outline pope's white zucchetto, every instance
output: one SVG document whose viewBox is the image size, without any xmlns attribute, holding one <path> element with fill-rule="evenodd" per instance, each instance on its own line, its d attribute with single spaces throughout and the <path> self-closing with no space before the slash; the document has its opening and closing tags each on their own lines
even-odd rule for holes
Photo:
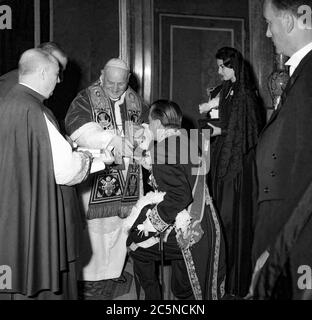
<svg viewBox="0 0 312 320">
<path fill-rule="evenodd" d="M 114 58 L 112 59 L 111 59 L 106 63 L 105 68 L 109 67 L 113 67 L 121 69 L 128 71 L 130 71 L 130 70 L 127 64 L 122 60 L 118 58 Z"/>
</svg>

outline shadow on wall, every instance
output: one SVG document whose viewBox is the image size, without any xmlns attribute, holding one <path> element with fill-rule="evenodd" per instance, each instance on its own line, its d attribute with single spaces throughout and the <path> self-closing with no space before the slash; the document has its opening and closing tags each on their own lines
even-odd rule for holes
<svg viewBox="0 0 312 320">
<path fill-rule="evenodd" d="M 129 80 L 129 86 L 137 93 L 139 93 L 139 83 L 137 78 L 136 75 L 135 75 L 131 73 Z"/>
<path fill-rule="evenodd" d="M 48 100 L 47 105 L 53 112 L 58 120 L 62 130 L 64 129 L 64 120 L 70 105 L 73 100 L 77 95 L 79 91 L 80 81 L 81 83 L 82 74 L 80 66 L 73 60 L 69 60 L 68 64 L 64 73 L 64 78 L 63 82 L 57 85 L 55 89 L 52 97 Z"/>
<path fill-rule="evenodd" d="M 259 113 L 261 119 L 260 119 L 263 126 L 267 121 L 267 110 L 263 96 L 261 96 L 258 83 L 260 83 L 258 81 L 252 65 L 248 60 L 244 59 L 244 66 L 247 70 L 246 74 L 248 75 L 247 82 L 247 83 L 252 84 L 254 84 L 255 88 L 254 88 L 258 94 L 258 104 L 260 108 Z"/>
</svg>

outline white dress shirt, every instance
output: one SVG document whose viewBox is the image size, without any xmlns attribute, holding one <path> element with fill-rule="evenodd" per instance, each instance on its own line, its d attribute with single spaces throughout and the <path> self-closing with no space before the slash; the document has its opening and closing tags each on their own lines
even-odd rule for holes
<svg viewBox="0 0 312 320">
<path fill-rule="evenodd" d="M 76 175 L 80 173 L 82 165 L 82 159 L 79 153 L 73 152 L 71 146 L 63 137 L 56 128 L 49 120 L 44 113 L 45 120 L 47 124 L 51 146 L 52 152 L 54 172 L 56 183 L 61 185 L 65 185 L 70 182 L 74 179 Z"/>
<path fill-rule="evenodd" d="M 118 134 L 121 134 L 121 136 L 124 136 L 122 121 L 120 106 L 121 105 L 124 103 L 126 93 L 125 93 L 117 100 L 112 100 L 114 103 L 114 109 L 115 113 L 116 125 L 118 130 Z"/>
<path fill-rule="evenodd" d="M 312 42 L 311 42 L 299 50 L 294 54 L 291 57 L 285 64 L 285 65 L 290 66 L 289 73 L 291 77 L 302 60 L 312 49 Z"/>
<path fill-rule="evenodd" d="M 77 175 L 81 174 L 82 168 L 84 164 L 81 153 L 73 151 L 71 145 L 64 138 L 59 132 L 56 128 L 49 120 L 45 114 L 44 115 L 48 129 L 52 152 L 54 172 L 56 183 L 62 185 L 66 185 L 70 183 Z M 94 158 L 90 169 L 90 173 L 94 173 L 105 169 L 105 163 L 100 159 Z"/>
</svg>

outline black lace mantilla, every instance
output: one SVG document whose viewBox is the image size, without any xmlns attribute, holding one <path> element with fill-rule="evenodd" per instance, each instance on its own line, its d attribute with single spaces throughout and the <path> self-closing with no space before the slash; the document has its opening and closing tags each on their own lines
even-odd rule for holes
<svg viewBox="0 0 312 320">
<path fill-rule="evenodd" d="M 219 146 L 216 161 L 216 175 L 218 179 L 231 176 L 232 177 L 242 170 L 243 164 L 243 157 L 248 153 L 250 149 L 254 148 L 257 142 L 258 136 L 262 127 L 262 122 L 260 114 L 261 108 L 256 91 L 250 90 L 236 84 L 233 88 L 225 85 L 224 89 L 225 95 L 221 101 L 223 108 L 230 108 L 225 111 L 227 120 L 227 125 L 223 125 L 227 132 L 226 136 L 220 137 L 221 146 Z M 229 90 L 233 90 L 233 94 L 228 95 Z"/>
</svg>

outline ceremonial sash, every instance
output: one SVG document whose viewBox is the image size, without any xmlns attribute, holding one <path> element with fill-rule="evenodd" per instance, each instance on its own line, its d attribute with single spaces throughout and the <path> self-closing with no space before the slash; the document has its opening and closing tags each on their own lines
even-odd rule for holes
<svg viewBox="0 0 312 320">
<path fill-rule="evenodd" d="M 124 163 L 107 166 L 105 170 L 95 174 L 93 180 L 87 215 L 87 219 L 94 219 L 117 216 L 124 218 L 128 216 L 132 207 L 139 198 L 140 178 L 140 166 L 130 160 L 130 162 L 124 180 L 123 170 L 126 170 Z M 120 108 L 123 130 L 118 130 L 117 125 L 113 102 L 106 95 L 99 81 L 89 87 L 87 91 L 92 109 L 93 119 L 96 123 L 100 124 L 103 130 L 108 130 L 120 135 L 123 134 L 131 141 L 132 134 L 133 130 L 129 124 L 137 124 L 140 120 L 142 112 L 142 106 L 141 102 L 134 91 L 129 88 L 117 103 Z"/>
</svg>

